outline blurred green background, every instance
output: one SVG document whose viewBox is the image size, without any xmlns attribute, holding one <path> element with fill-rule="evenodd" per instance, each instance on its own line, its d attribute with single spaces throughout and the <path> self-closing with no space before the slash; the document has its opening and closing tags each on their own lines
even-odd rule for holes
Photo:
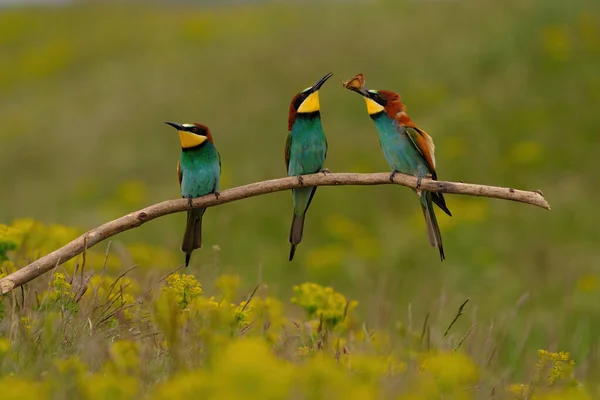
<svg viewBox="0 0 600 400">
<path fill-rule="evenodd" d="M 435 138 L 439 179 L 543 190 L 552 212 L 513 202 L 447 195 L 452 219 L 438 212 L 447 259 L 441 264 L 436 250 L 429 247 L 418 201 L 409 189 L 393 186 L 320 188 L 308 214 L 304 239 L 293 262 L 287 263 L 292 194 L 284 191 L 208 209 L 204 219 L 204 249 L 193 253 L 191 269 L 195 274 L 238 273 L 249 283 L 263 280 L 273 293 L 289 297 L 292 285 L 308 280 L 330 285 L 360 302 L 359 310 L 371 325 L 392 326 L 399 321 L 421 324 L 426 315 L 446 327 L 464 299 L 471 299 L 456 327 L 460 333 L 477 323 L 470 349 L 483 358 L 492 353 L 508 374 L 519 374 L 519 366 L 535 361 L 537 348 L 571 351 L 583 377 L 600 373 L 600 253 L 597 211 L 600 85 L 600 4 L 595 0 L 512 0 L 492 1 L 287 2 L 221 6 L 159 3 L 75 3 L 53 7 L 16 7 L 0 9 L 0 182 L 0 224 L 24 217 L 87 229 L 153 203 L 180 197 L 175 169 L 180 149 L 176 133 L 162 121 L 201 122 L 210 127 L 223 160 L 222 189 L 286 175 L 283 156 L 290 99 L 328 71 L 336 74 L 321 90 L 322 119 L 329 144 L 327 167 L 333 172 L 389 171 L 362 99 L 341 88 L 339 81 L 362 71 L 370 88 L 399 91 L 414 121 Z M 185 215 L 176 213 L 113 238 L 123 244 L 148 243 L 171 253 L 169 266 L 149 258 L 138 275 L 155 268 L 174 269 L 184 260 L 179 250 Z M 489 335 L 496 337 L 500 348 L 490 349 Z"/>
</svg>

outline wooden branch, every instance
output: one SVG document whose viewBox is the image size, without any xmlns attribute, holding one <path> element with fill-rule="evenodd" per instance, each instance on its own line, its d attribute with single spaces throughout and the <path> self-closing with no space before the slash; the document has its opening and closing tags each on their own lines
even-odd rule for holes
<svg viewBox="0 0 600 400">
<path fill-rule="evenodd" d="M 189 210 L 188 199 L 177 199 L 162 202 L 131 213 L 109 222 L 89 231 L 62 247 L 5 277 L 0 279 L 0 294 L 5 294 L 51 270 L 100 242 L 121 232 L 135 228 L 151 220 L 173 213 Z M 388 173 L 359 174 L 355 173 L 333 173 L 325 174 L 303 175 L 303 186 L 295 176 L 258 182 L 225 190 L 217 197 L 213 194 L 193 199 L 193 207 L 210 207 L 260 195 L 306 186 L 369 185 L 391 184 Z M 550 210 L 550 207 L 540 191 L 525 191 L 509 188 L 423 179 L 420 188 L 428 191 L 495 198 L 526 203 Z M 393 183 L 412 188 L 416 187 L 417 179 L 410 175 L 396 174 Z"/>
</svg>

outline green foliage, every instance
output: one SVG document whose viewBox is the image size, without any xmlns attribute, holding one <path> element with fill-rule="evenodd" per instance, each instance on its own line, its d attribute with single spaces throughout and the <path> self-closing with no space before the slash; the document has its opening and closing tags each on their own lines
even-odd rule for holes
<svg viewBox="0 0 600 400">
<path fill-rule="evenodd" d="M 426 322 L 421 333 L 403 321 L 395 321 L 396 329 L 371 329 L 358 313 L 362 305 L 330 287 L 309 281 L 293 287 L 294 296 L 288 302 L 270 295 L 264 283 L 252 290 L 245 290 L 244 280 L 235 274 L 221 274 L 204 286 L 193 273 L 171 273 L 151 284 L 134 277 L 131 270 L 110 276 L 96 258 L 88 258 L 87 269 L 54 271 L 46 282 L 36 281 L 19 296 L 6 295 L 2 301 L 4 318 L 0 325 L 0 371 L 4 377 L 0 383 L 13 398 L 154 399 L 191 397 L 200 392 L 208 399 L 236 398 L 313 398 L 317 399 L 434 398 L 472 399 L 487 391 L 504 385 L 501 373 L 477 360 L 480 346 L 487 346 L 470 338 L 469 331 L 458 346 L 442 334 L 442 327 Z M 568 353 L 539 350 L 537 363 L 530 365 L 527 383 L 514 383 L 503 388 L 507 398 L 590 398 L 590 390 L 576 378 L 575 362 Z M 34 243 L 49 231 L 43 224 L 18 221 L 4 230 L 16 232 L 25 225 Z M 51 232 L 71 232 L 68 227 L 52 226 Z M 12 263 L 16 253 L 9 253 L 5 263 Z M 305 317 L 294 316 L 298 307 L 304 311 Z M 468 342 L 468 351 L 460 348 L 463 340 Z"/>
<path fill-rule="evenodd" d="M 440 335 L 426 350 L 401 331 L 367 331 L 364 324 L 346 324 L 345 329 L 336 329 L 350 318 L 349 310 L 360 307 L 356 301 L 349 303 L 342 294 L 313 283 L 305 283 L 295 288 L 296 296 L 290 302 L 307 309 L 307 320 L 286 318 L 282 302 L 270 297 L 261 297 L 254 290 L 246 300 L 236 303 L 231 291 L 243 283 L 237 276 L 221 275 L 214 280 L 215 293 L 208 298 L 194 275 L 173 273 L 154 288 L 158 294 L 141 305 L 141 317 L 115 319 L 113 324 L 93 324 L 97 305 L 79 300 L 65 274 L 56 272 L 43 299 L 53 307 L 39 305 L 13 312 L 6 318 L 20 326 L 18 334 L 6 338 L 6 324 L 0 331 L 0 364 L 4 377 L 0 383 L 11 398 L 152 399 L 190 398 L 200 393 L 207 399 L 301 398 L 322 399 L 431 398 L 474 399 L 502 383 L 503 379 L 475 361 L 475 353 L 448 349 L 446 341 Z M 568 353 L 540 350 L 530 383 L 508 385 L 504 392 L 508 399 L 549 399 L 558 398 L 591 399 L 589 390 L 575 379 L 575 363 Z M 314 325 L 316 315 L 322 315 L 317 332 L 305 333 L 303 326 Z M 78 306 L 77 312 L 68 312 L 74 301 Z M 95 294 L 105 289 L 100 281 Z M 31 362 L 39 365 L 39 369 L 31 370 Z M 215 298 L 230 299 L 217 302 Z"/>
</svg>

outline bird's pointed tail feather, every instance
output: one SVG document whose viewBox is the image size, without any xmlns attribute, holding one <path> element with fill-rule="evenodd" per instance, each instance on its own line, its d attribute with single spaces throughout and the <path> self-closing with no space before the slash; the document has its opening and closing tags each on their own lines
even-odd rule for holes
<svg viewBox="0 0 600 400">
<path fill-rule="evenodd" d="M 289 257 L 289 261 L 292 261 L 294 256 L 297 245 L 301 242 L 303 233 L 303 229 L 305 217 L 305 213 L 301 214 L 303 215 L 298 215 L 294 214 L 293 217 L 290 231 L 289 240 L 291 244 L 290 254 Z"/>
<path fill-rule="evenodd" d="M 201 209 L 195 209 L 187 212 L 187 218 L 186 227 L 181 248 L 186 255 L 185 263 L 186 267 L 190 264 L 189 263 L 192 251 L 202 247 L 202 219 L 205 209 Z"/>
<path fill-rule="evenodd" d="M 443 247 L 441 234 L 435 213 L 433 207 L 431 193 L 427 192 L 421 192 L 421 205 L 423 213 L 425 218 L 428 236 L 431 246 L 439 248 L 440 258 L 443 261 L 445 258 Z"/>
</svg>

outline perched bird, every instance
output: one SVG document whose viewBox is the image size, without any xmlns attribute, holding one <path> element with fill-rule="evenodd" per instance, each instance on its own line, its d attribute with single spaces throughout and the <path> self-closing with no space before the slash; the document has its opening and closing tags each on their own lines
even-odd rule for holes
<svg viewBox="0 0 600 400">
<path fill-rule="evenodd" d="M 313 85 L 294 96 L 290 104 L 288 122 L 288 132 L 285 149 L 285 160 L 288 176 L 297 176 L 302 185 L 302 175 L 320 172 L 326 173 L 330 171 L 323 169 L 327 151 L 327 141 L 321 124 L 319 94 L 319 88 L 334 74 L 328 73 Z M 316 187 L 292 189 L 294 210 L 289 237 L 291 248 L 289 256 L 289 262 L 293 259 L 296 247 L 301 242 L 306 212 L 315 194 Z"/>
<path fill-rule="evenodd" d="M 431 245 L 438 248 L 441 260 L 445 259 L 441 235 L 433 207 L 432 202 L 439 206 L 447 215 L 452 216 L 441 193 L 421 191 L 419 188 L 423 177 L 429 177 L 433 180 L 437 180 L 434 152 L 435 148 L 432 138 L 423 130 L 417 127 L 406 112 L 406 108 L 397 93 L 386 90 L 370 90 L 366 88 L 363 74 L 359 74 L 342 85 L 348 89 L 358 93 L 364 97 L 368 113 L 376 125 L 382 150 L 392 172 L 389 179 L 393 181 L 394 175 L 398 172 L 415 176 L 418 178 L 416 192 L 419 197 L 421 206 L 426 222 L 429 240 Z"/>
<path fill-rule="evenodd" d="M 218 198 L 218 193 L 221 170 L 220 156 L 214 144 L 212 136 L 208 127 L 199 123 L 187 124 L 179 124 L 171 122 L 164 122 L 177 129 L 182 149 L 177 168 L 178 176 L 182 197 L 188 199 L 190 207 L 192 206 L 192 199 L 198 197 L 212 193 Z M 184 264 L 188 267 L 192 251 L 202 246 L 202 218 L 206 208 L 198 208 L 187 211 L 187 223 L 181 249 L 186 255 Z"/>
</svg>

